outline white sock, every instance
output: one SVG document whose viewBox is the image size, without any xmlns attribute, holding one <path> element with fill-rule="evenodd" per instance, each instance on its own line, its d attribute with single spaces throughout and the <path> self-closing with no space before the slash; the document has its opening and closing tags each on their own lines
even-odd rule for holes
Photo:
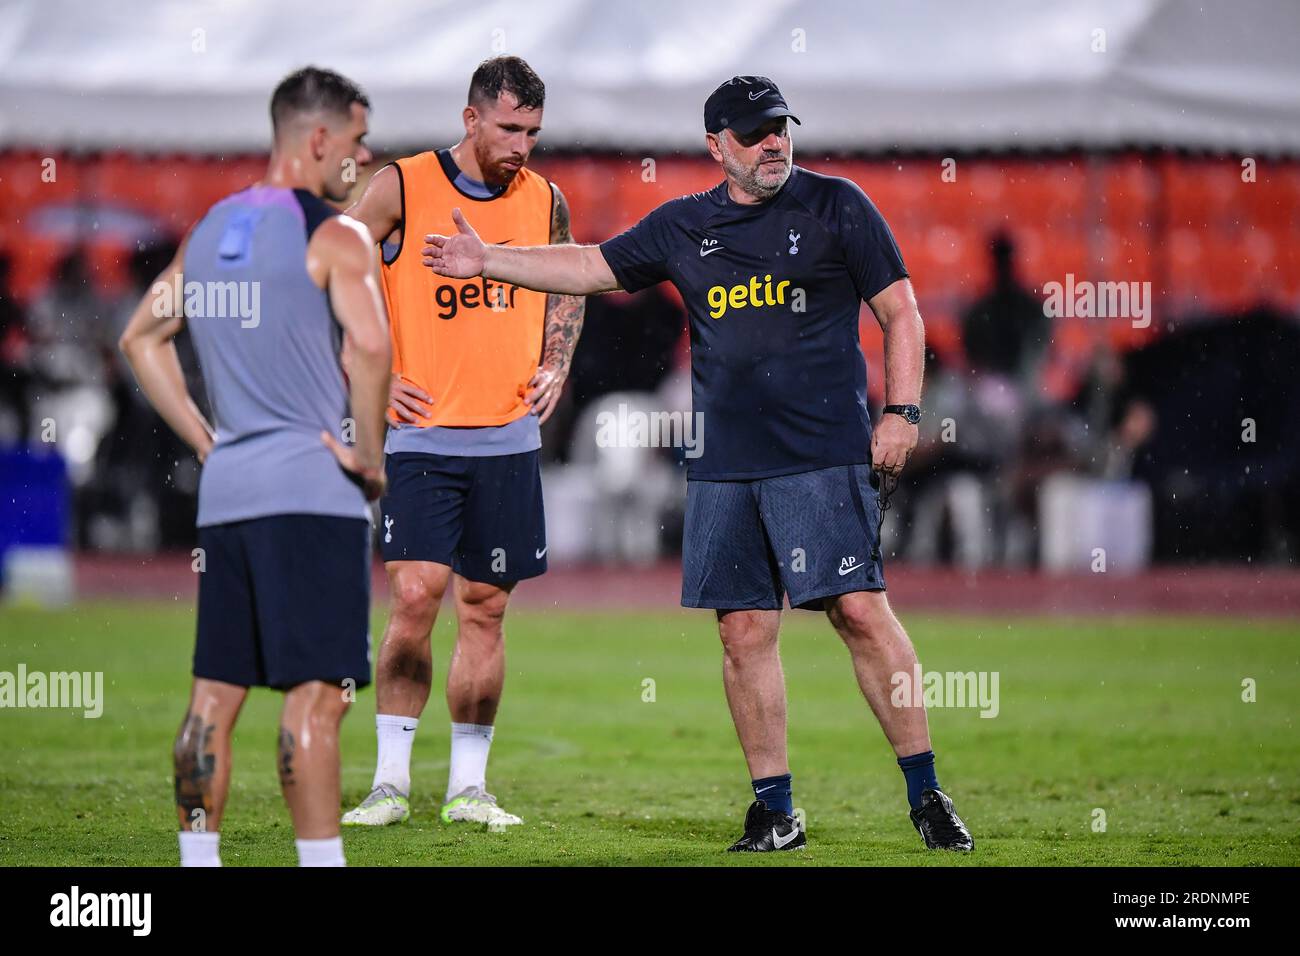
<svg viewBox="0 0 1300 956">
<path fill-rule="evenodd" d="M 295 841 L 298 853 L 300 867 L 344 867 L 345 862 L 341 837 L 337 836 L 332 838 L 318 839 L 299 839 Z"/>
<path fill-rule="evenodd" d="M 485 787 L 486 768 L 494 729 L 492 725 L 482 725 L 451 722 L 450 768 L 447 795 L 447 801 L 469 787 Z"/>
<path fill-rule="evenodd" d="M 180 858 L 182 867 L 221 867 L 219 854 L 219 832 L 179 831 Z"/>
<path fill-rule="evenodd" d="M 419 724 L 418 718 L 378 714 L 376 718 L 378 746 L 378 756 L 376 769 L 372 783 L 372 789 L 386 783 L 406 795 L 410 794 L 410 760 L 415 731 Z"/>
</svg>

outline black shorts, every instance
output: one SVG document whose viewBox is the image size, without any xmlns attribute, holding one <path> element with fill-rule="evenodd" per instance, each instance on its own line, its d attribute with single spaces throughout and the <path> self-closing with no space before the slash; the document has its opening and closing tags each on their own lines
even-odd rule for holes
<svg viewBox="0 0 1300 956">
<path fill-rule="evenodd" d="M 369 597 L 370 593 L 370 524 L 366 519 L 297 514 L 272 516 L 201 527 L 197 534 L 204 564 L 199 583 L 197 636 L 193 668 L 194 676 L 242 686 L 266 686 L 284 690 L 313 679 L 360 689 L 370 683 Z"/>
<path fill-rule="evenodd" d="M 883 591 L 885 587 L 878 535 L 880 511 L 877 475 L 864 463 L 750 481 L 689 481 L 684 537 L 682 606 L 724 610 L 781 609 L 786 592 L 793 608 L 822 609 L 825 598 L 856 591 Z"/>
<path fill-rule="evenodd" d="M 447 565 L 467 580 L 502 585 L 541 575 L 547 570 L 545 524 L 538 451 L 495 456 L 451 456 L 422 453 L 396 453 L 387 455 L 388 493 L 381 503 L 380 547 L 385 561 L 427 561 Z"/>
</svg>

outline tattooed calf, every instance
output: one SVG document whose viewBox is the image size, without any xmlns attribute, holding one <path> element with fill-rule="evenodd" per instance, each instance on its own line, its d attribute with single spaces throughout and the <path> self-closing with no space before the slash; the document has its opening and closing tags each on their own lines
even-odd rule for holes
<svg viewBox="0 0 1300 956">
<path fill-rule="evenodd" d="M 289 786 L 294 783 L 293 768 L 292 763 L 295 752 L 295 742 L 292 733 L 285 728 L 281 728 L 279 738 L 279 756 L 278 767 L 282 786 Z"/>
<path fill-rule="evenodd" d="M 174 777 L 175 801 L 187 821 L 196 820 L 195 810 L 202 811 L 200 820 L 211 813 L 212 785 L 216 767 L 216 755 L 210 751 L 215 724 L 205 723 L 200 715 L 187 713 L 178 732 L 174 746 Z"/>
</svg>

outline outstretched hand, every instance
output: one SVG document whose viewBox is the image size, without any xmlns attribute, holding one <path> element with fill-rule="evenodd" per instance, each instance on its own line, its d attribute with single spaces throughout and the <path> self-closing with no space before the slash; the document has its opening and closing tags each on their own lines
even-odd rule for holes
<svg viewBox="0 0 1300 956">
<path fill-rule="evenodd" d="M 437 274 L 453 278 L 472 278 L 481 275 L 485 266 L 486 247 L 478 235 L 465 219 L 459 208 L 455 208 L 451 214 L 458 231 L 456 235 L 450 236 L 431 234 L 425 236 L 426 245 L 422 250 L 422 262 Z"/>
</svg>

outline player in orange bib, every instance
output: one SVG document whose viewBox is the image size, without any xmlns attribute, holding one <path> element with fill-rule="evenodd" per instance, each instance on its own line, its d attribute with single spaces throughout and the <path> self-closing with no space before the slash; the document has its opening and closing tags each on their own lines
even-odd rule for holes
<svg viewBox="0 0 1300 956">
<path fill-rule="evenodd" d="M 486 765 L 504 679 L 503 614 L 515 583 L 545 572 L 547 551 L 539 466 L 540 426 L 556 407 L 582 326 L 585 298 L 535 292 L 515 285 L 438 277 L 421 264 L 420 251 L 426 233 L 453 231 L 452 209 L 472 205 L 485 242 L 526 246 L 572 242 L 567 204 L 558 188 L 526 167 L 542 125 L 545 85 L 522 58 L 502 56 L 481 63 L 471 80 L 460 143 L 401 159 L 379 170 L 349 214 L 365 223 L 382 250 L 383 289 L 391 318 L 394 363 L 386 444 L 388 493 L 381 503 L 383 553 L 390 584 L 391 609 L 376 668 L 378 759 L 371 793 L 343 818 L 344 824 L 385 825 L 409 818 L 411 746 L 432 682 L 430 631 L 450 582 L 460 623 L 445 687 L 451 722 L 450 773 L 441 819 L 509 826 L 523 821 L 500 808 L 486 788 Z"/>
</svg>

